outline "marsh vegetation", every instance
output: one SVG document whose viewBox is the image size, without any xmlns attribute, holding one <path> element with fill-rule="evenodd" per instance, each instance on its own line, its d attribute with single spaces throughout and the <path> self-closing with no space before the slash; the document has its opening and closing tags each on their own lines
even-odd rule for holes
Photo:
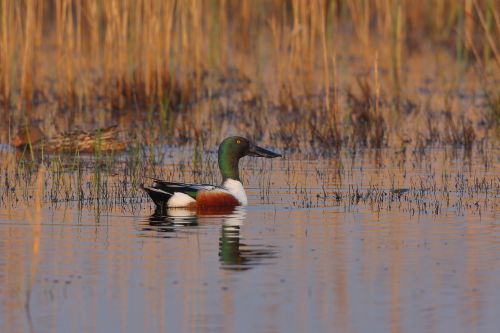
<svg viewBox="0 0 500 333">
<path fill-rule="evenodd" d="M 492 0 L 436 1 L 384 0 L 236 0 L 50 0 L 1 0 L 0 5 L 0 177 L 0 326 L 8 331 L 219 331 L 228 326 L 255 331 L 326 331 L 333 326 L 342 331 L 491 331 L 497 329 L 500 229 L 498 224 L 500 207 L 500 2 Z M 200 214 L 179 210 L 160 217 L 140 186 L 146 176 L 182 182 L 221 183 L 216 150 L 221 139 L 237 133 L 285 155 L 272 161 L 246 158 L 240 164 L 250 206 L 223 213 Z"/>
<path fill-rule="evenodd" d="M 0 19 L 0 99 L 6 122 L 2 123 L 1 141 L 10 142 L 12 130 L 37 120 L 48 135 L 68 130 L 77 125 L 86 129 L 116 124 L 144 141 L 195 145 L 199 140 L 213 146 L 231 131 L 293 149 L 329 151 L 345 147 L 363 147 L 452 145 L 469 147 L 477 143 L 497 142 L 499 121 L 500 26 L 498 2 L 493 0 L 387 1 L 350 0 L 346 1 L 249 1 L 152 1 L 83 1 L 57 0 L 44 2 L 4 0 L 2 4 Z"/>
</svg>

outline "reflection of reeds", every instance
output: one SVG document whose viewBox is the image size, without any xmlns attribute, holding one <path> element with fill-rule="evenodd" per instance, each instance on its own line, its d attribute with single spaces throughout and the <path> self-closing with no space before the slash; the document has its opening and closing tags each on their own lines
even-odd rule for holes
<svg viewBox="0 0 500 333">
<path fill-rule="evenodd" d="M 34 202 L 31 211 L 28 211 L 28 214 L 32 228 L 32 235 L 33 239 L 30 269 L 28 279 L 26 293 L 26 307 L 29 308 L 30 297 L 35 280 L 40 258 L 39 254 L 40 250 L 41 233 L 42 211 L 44 193 L 45 171 L 46 173 L 45 166 L 41 165 L 37 173 L 34 195 Z"/>
</svg>

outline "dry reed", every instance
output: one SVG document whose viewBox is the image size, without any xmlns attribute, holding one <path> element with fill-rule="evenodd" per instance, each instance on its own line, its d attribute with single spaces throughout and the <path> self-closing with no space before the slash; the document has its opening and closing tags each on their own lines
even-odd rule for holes
<svg viewBox="0 0 500 333">
<path fill-rule="evenodd" d="M 266 116 L 286 121 L 289 127 L 270 135 L 284 137 L 283 131 L 293 131 L 294 135 L 311 138 L 313 131 L 326 142 L 346 142 L 346 135 L 338 133 L 348 116 L 339 112 L 341 108 L 338 83 L 342 74 L 350 83 L 359 78 L 354 69 L 369 70 L 377 53 L 380 72 L 377 105 L 386 124 L 397 125 L 409 100 L 407 60 L 410 55 L 431 45 L 433 49 L 444 47 L 450 51 L 456 50 L 456 61 L 467 66 L 476 62 L 496 64 L 482 67 L 497 77 L 500 70 L 499 40 L 500 36 L 500 3 L 491 0 L 443 1 L 377 0 L 252 1 L 158 0 L 54 0 L 42 2 L 31 0 L 3 0 L 0 9 L 0 98 L 4 112 L 12 113 L 17 123 L 30 121 L 34 116 L 33 109 L 43 104 L 74 115 L 72 119 L 92 110 L 121 110 L 125 113 L 161 110 L 160 117 L 171 122 L 171 109 L 187 111 L 178 121 L 188 127 L 192 124 L 188 111 L 205 99 L 227 94 L 231 95 L 230 84 L 219 94 L 212 93 L 219 88 L 214 83 L 231 82 L 233 73 L 249 83 L 233 108 L 249 107 L 263 108 Z M 348 70 L 337 70 L 338 61 L 352 55 L 365 59 Z M 264 123 L 258 123 L 252 129 L 260 133 Z M 211 115 L 214 108 L 206 108 L 200 112 Z M 206 122 L 197 121 L 198 127 L 207 126 Z M 392 91 L 384 84 L 392 80 Z M 300 146 L 299 142 L 291 142 L 289 146 Z"/>
</svg>

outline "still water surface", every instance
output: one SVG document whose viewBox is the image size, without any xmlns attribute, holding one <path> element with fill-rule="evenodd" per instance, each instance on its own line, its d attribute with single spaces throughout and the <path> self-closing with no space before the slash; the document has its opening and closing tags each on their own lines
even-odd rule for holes
<svg viewBox="0 0 500 333">
<path fill-rule="evenodd" d="M 229 212 L 195 215 L 182 210 L 169 211 L 169 216 L 153 216 L 152 205 L 143 198 L 132 203 L 134 209 L 119 207 L 102 210 L 69 202 L 56 205 L 45 200 L 37 207 L 35 198 L 13 203 L 4 198 L 0 207 L 0 325 L 2 332 L 179 332 L 187 331 L 240 332 L 499 332 L 500 322 L 500 241 L 498 159 L 494 154 L 488 165 L 475 156 L 467 163 L 438 150 L 423 162 L 390 154 L 381 161 L 365 156 L 318 160 L 296 155 L 279 161 L 245 161 L 244 166 L 249 205 Z M 349 197 L 355 189 L 366 194 L 370 188 L 385 192 L 385 197 L 357 202 Z M 476 178 L 489 184 L 487 191 L 466 189 Z M 400 188 L 411 190 L 397 199 L 388 200 L 389 193 Z M 182 157 L 175 155 L 170 163 L 176 164 Z"/>
</svg>

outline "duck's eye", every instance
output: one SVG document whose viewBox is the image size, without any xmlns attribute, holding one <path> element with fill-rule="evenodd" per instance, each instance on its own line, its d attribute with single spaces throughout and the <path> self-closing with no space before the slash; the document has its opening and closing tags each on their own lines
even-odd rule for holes
<svg viewBox="0 0 500 333">
<path fill-rule="evenodd" d="M 238 138 L 236 141 L 237 144 L 240 144 L 241 142 L 240 138 L 239 140 Z"/>
</svg>

